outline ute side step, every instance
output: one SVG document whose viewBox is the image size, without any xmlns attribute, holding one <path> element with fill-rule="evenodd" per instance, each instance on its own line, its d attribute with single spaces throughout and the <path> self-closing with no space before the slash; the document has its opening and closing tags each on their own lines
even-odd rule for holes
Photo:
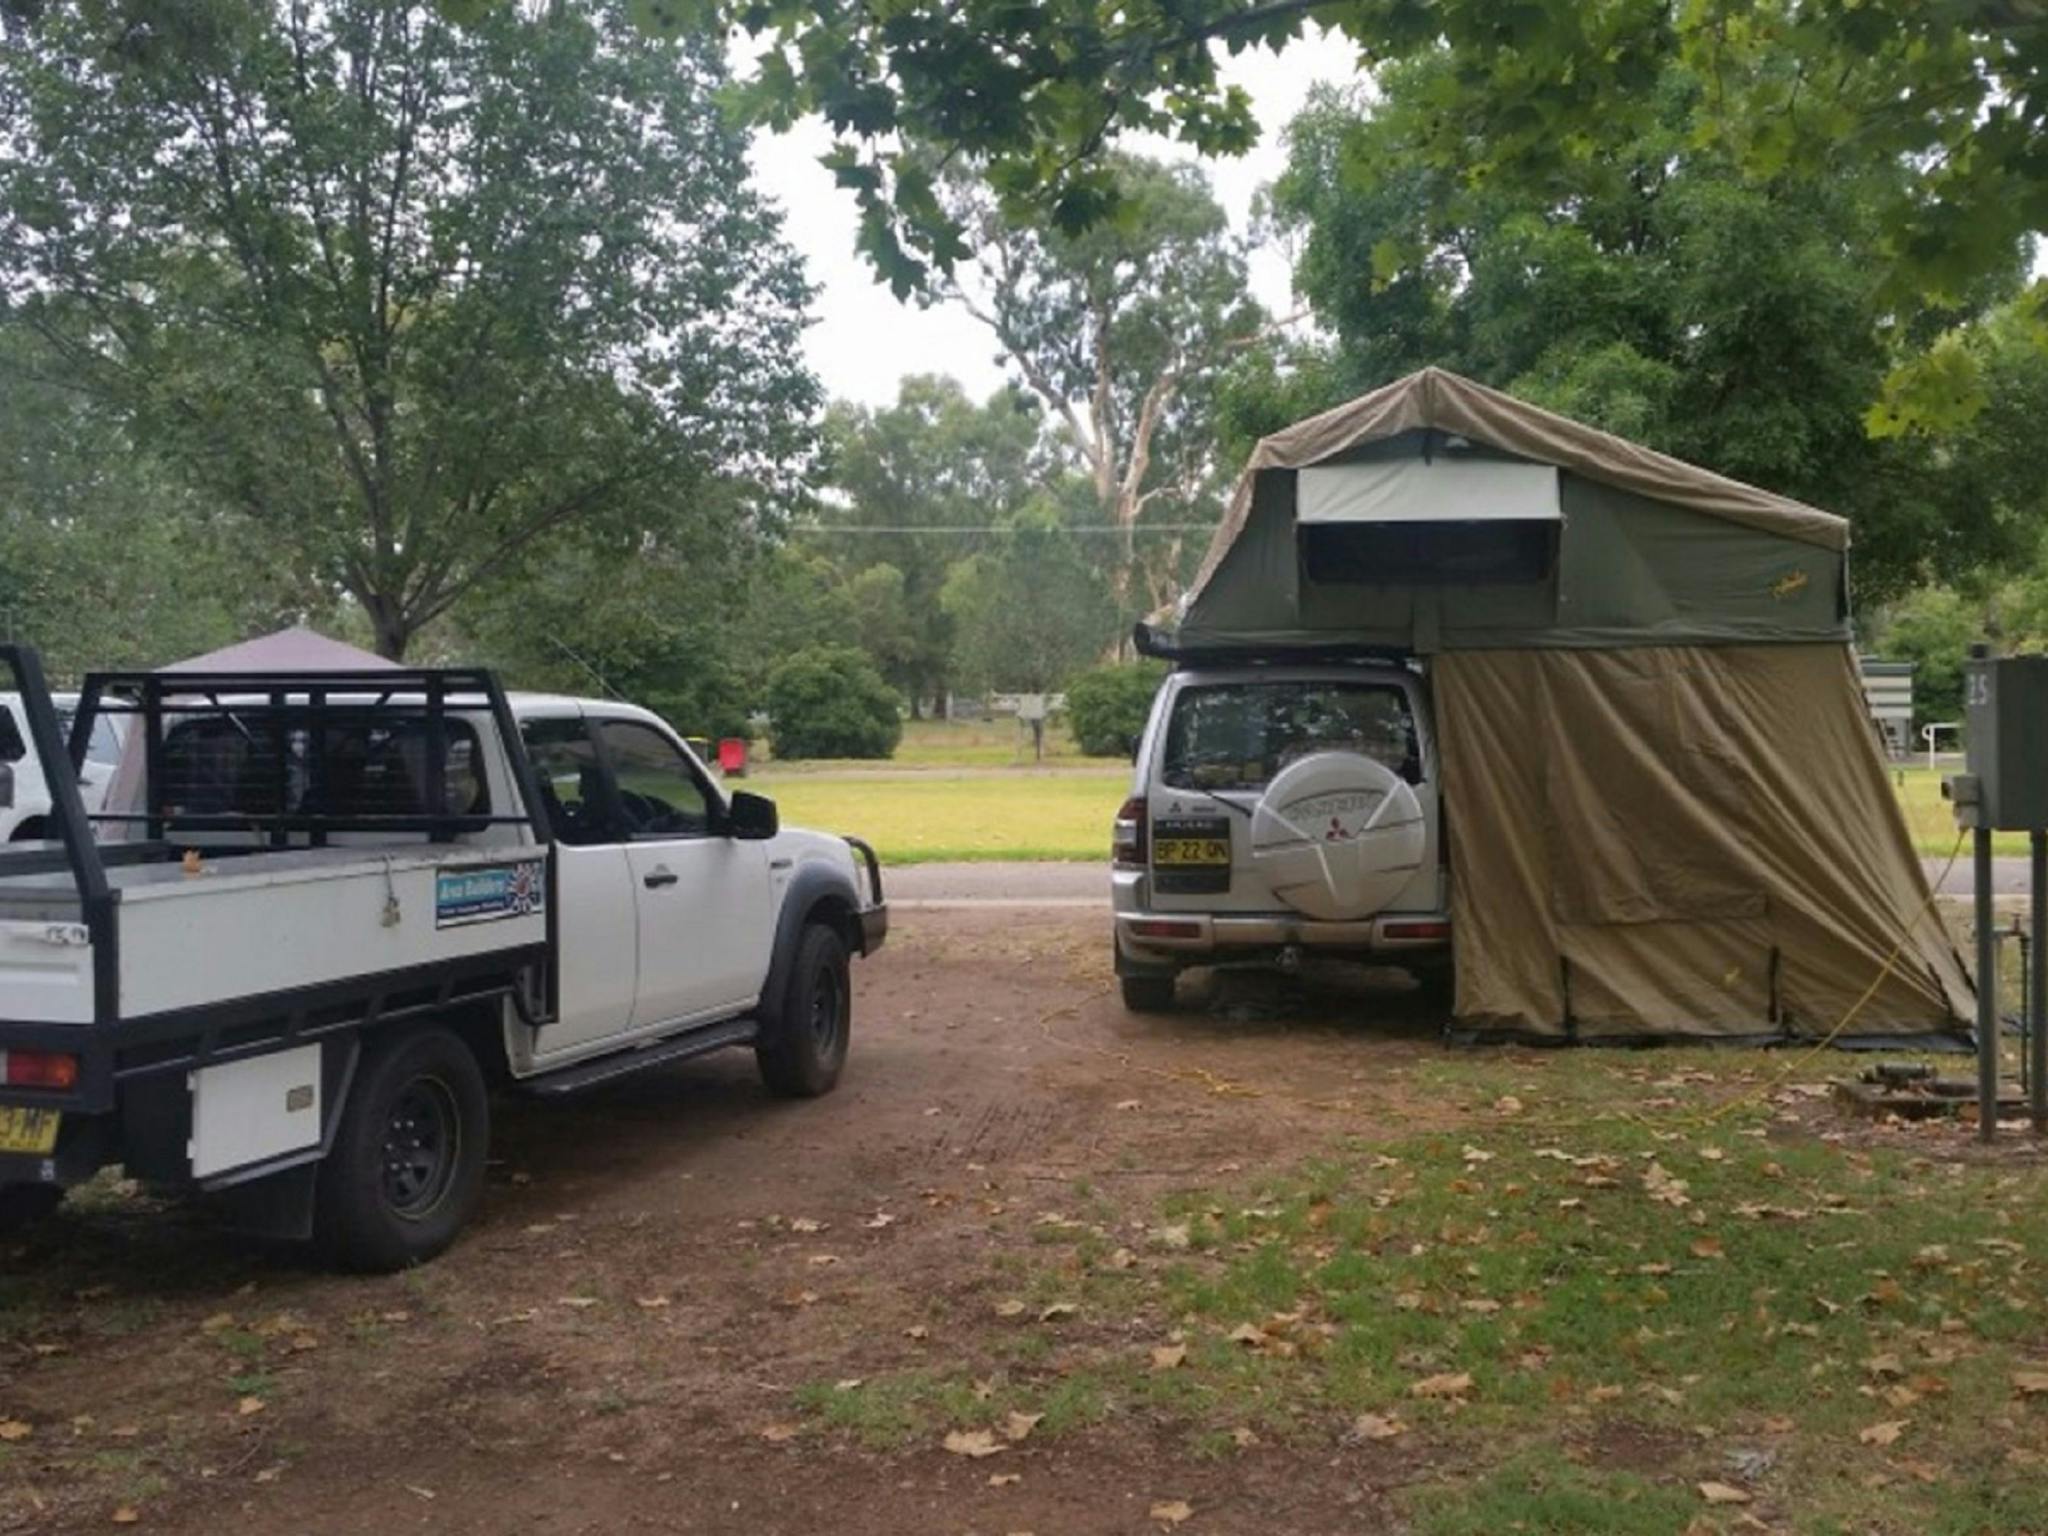
<svg viewBox="0 0 2048 1536">
<path fill-rule="evenodd" d="M 692 1058 L 729 1047 L 752 1044 L 758 1035 L 757 1023 L 750 1017 L 739 1017 L 700 1027 L 683 1034 L 578 1063 L 525 1080 L 520 1086 L 525 1093 L 545 1097 L 560 1096 L 581 1091 L 644 1070 Z"/>
</svg>

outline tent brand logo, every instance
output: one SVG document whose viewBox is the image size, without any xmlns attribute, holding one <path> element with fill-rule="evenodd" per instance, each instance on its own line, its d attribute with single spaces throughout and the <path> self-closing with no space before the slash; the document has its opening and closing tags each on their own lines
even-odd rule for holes
<svg viewBox="0 0 2048 1536">
<path fill-rule="evenodd" d="M 1810 575 L 1804 569 L 1795 569 L 1782 576 L 1770 586 L 1770 592 L 1774 599 L 1782 601 L 1803 591 L 1810 583 Z"/>
<path fill-rule="evenodd" d="M 527 915 L 545 910 L 545 889 L 541 863 L 537 860 L 522 860 L 511 864 L 439 872 L 436 884 L 436 928 L 445 928 Z"/>
<path fill-rule="evenodd" d="M 1348 842 L 1357 838 L 1366 828 L 1383 796 L 1371 792 L 1343 791 L 1308 796 L 1290 803 L 1284 810 L 1286 820 L 1307 835 L 1326 843 Z"/>
</svg>

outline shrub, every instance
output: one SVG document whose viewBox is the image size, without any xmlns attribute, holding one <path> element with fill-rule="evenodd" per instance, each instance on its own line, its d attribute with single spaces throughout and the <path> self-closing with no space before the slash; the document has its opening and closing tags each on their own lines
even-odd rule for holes
<svg viewBox="0 0 2048 1536">
<path fill-rule="evenodd" d="M 786 759 L 830 757 L 885 758 L 892 754 L 903 732 L 898 695 L 864 654 L 850 647 L 809 647 L 792 655 L 772 669 L 767 683 L 767 705 L 771 720 L 769 735 L 774 755 Z"/>
<path fill-rule="evenodd" d="M 1066 689 L 1066 704 L 1071 730 L 1082 751 L 1092 755 L 1130 758 L 1135 752 L 1165 668 L 1151 661 L 1098 666 L 1074 678 Z"/>
</svg>

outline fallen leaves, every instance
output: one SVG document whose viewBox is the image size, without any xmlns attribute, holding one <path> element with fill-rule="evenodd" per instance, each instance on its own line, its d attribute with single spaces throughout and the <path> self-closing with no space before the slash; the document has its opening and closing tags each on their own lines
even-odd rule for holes
<svg viewBox="0 0 2048 1536">
<path fill-rule="evenodd" d="M 1701 1498 L 1711 1505 L 1721 1506 L 1748 1504 L 1753 1497 L 1745 1490 L 1727 1483 L 1709 1480 L 1698 1483 L 1696 1489 Z"/>
<path fill-rule="evenodd" d="M 1175 1527 L 1190 1519 L 1195 1511 L 1185 1500 L 1153 1502 L 1148 1512 L 1149 1518 L 1169 1527 Z"/>
<path fill-rule="evenodd" d="M 949 1453 L 975 1459 L 983 1458 L 1000 1453 L 1006 1447 L 998 1442 L 993 1431 L 983 1429 L 967 1431 L 951 1431 L 944 1438 L 943 1447 Z"/>
<path fill-rule="evenodd" d="M 0 1420 L 0 1442 L 17 1442 L 28 1438 L 33 1432 L 33 1425 L 19 1419 L 10 1419 Z"/>
<path fill-rule="evenodd" d="M 787 1423 L 772 1423 L 761 1428 L 759 1432 L 760 1438 L 771 1444 L 783 1444 L 794 1440 L 799 1433 L 799 1426 Z"/>
<path fill-rule="evenodd" d="M 2048 1395 L 2048 1370 L 2025 1370 L 2012 1372 L 2011 1381 L 2016 1395 L 2023 1397 Z M 4 1425 L 0 1425 L 0 1438 L 4 1438 Z"/>
<path fill-rule="evenodd" d="M 1894 1420 L 1874 1423 L 1858 1430 L 1858 1440 L 1864 1445 L 1886 1447 L 1897 1442 L 1910 1421 L 1906 1420 Z"/>
<path fill-rule="evenodd" d="M 1175 1369 L 1183 1364 L 1187 1355 L 1187 1347 L 1184 1342 L 1152 1347 L 1151 1354 L 1151 1368 L 1156 1371 Z"/>
<path fill-rule="evenodd" d="M 1358 1416 L 1353 1422 L 1352 1431 L 1355 1438 L 1367 1441 L 1383 1441 L 1396 1438 L 1408 1432 L 1409 1427 L 1396 1416 L 1365 1413 Z"/>
<path fill-rule="evenodd" d="M 1472 1391 L 1474 1383 L 1470 1372 L 1435 1374 L 1412 1383 L 1408 1391 L 1411 1396 L 1424 1399 L 1460 1399 Z"/>
</svg>

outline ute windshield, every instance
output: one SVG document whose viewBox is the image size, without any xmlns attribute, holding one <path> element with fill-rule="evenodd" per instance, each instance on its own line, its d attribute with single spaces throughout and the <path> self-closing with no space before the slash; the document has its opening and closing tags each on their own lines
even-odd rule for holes
<svg viewBox="0 0 2048 1536">
<path fill-rule="evenodd" d="M 1167 729 L 1161 778 L 1168 787 L 1200 791 L 1263 789 L 1280 770 L 1295 760 L 1319 751 L 1350 751 L 1379 761 L 1413 784 L 1421 779 L 1421 764 L 1415 724 L 1406 690 L 1390 683 L 1279 679 L 1189 686 L 1179 691 Z"/>
</svg>

